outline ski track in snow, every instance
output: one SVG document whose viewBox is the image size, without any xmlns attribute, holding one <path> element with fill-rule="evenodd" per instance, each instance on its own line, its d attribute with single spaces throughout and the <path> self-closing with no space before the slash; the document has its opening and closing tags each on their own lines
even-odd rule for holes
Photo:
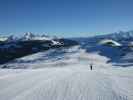
<svg viewBox="0 0 133 100">
<path fill-rule="evenodd" d="M 39 61 L 35 62 L 27 63 L 20 63 L 16 62 L 14 63 L 10 63 L 8 64 L 14 67 L 12 68 L 27 68 L 25 69 L 0 69 L 0 100 L 133 100 L 133 67 L 126 68 L 116 67 L 106 63 L 108 60 L 108 58 L 101 56 L 97 53 L 90 53 L 92 54 L 87 53 L 83 50 L 75 51 L 76 49 L 75 49 L 71 51 L 67 50 L 68 53 L 60 59 L 53 60 L 54 58 L 50 59 L 46 60 L 44 56 L 43 56 L 43 52 L 34 55 L 28 56 L 18 60 L 27 60 L 34 61 L 34 59 L 39 59 Z M 93 69 L 91 72 L 89 65 L 91 63 L 93 63 Z M 69 53 L 71 52 L 75 52 L 73 53 Z M 44 61 L 42 58 L 44 57 Z"/>
<path fill-rule="evenodd" d="M 133 75 L 126 70 L 126 69 L 121 73 L 118 71 L 112 69 L 112 70 L 108 71 L 108 69 L 104 70 L 105 69 L 99 70 L 94 70 L 92 71 L 88 70 L 84 70 L 65 68 L 47 68 L 45 69 L 40 69 L 28 71 L 23 71 L 19 73 L 15 73 L 15 74 L 16 75 L 11 75 L 12 72 L 14 74 L 14 69 L 13 71 L 5 75 L 10 75 L 8 77 L 2 78 L 0 80 L 0 87 L 2 91 L 0 91 L 0 100 L 132 100 L 133 98 L 133 80 L 130 78 L 133 78 Z M 120 75 L 122 74 L 123 76 Z"/>
</svg>

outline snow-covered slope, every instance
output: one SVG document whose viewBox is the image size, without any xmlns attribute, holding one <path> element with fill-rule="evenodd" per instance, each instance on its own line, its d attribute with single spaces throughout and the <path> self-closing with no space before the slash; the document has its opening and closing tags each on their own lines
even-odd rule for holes
<svg viewBox="0 0 133 100">
<path fill-rule="evenodd" d="M 97 52 L 91 52 L 89 53 L 85 50 L 77 46 L 67 49 L 57 49 L 45 52 L 41 52 L 36 54 L 24 57 L 16 60 L 6 65 L 10 68 L 18 68 L 16 69 L 1 69 L 0 72 L 0 89 L 3 91 L 0 91 L 0 99 L 3 100 L 133 100 L 133 67 L 125 67 L 127 68 L 112 66 L 112 64 L 106 62 L 110 59 L 109 58 L 102 56 Z M 93 64 L 93 70 L 90 70 L 90 64 Z"/>
<path fill-rule="evenodd" d="M 45 52 L 41 52 L 23 57 L 2 65 L 0 65 L 0 90 L 1 88 L 0 95 L 0 100 L 133 100 L 133 59 L 132 61 L 133 55 L 132 48 L 121 46 L 123 47 L 112 47 L 100 45 L 97 44 L 96 40 L 92 41 L 88 39 L 80 42 L 81 46 L 75 46 L 67 48 L 52 49 Z M 92 65 L 92 70 L 90 70 L 90 65 Z"/>
<path fill-rule="evenodd" d="M 31 55 L 20 58 L 5 64 L 1 65 L 0 67 L 3 68 L 5 67 L 6 68 L 28 69 L 44 68 L 49 67 L 62 67 L 70 65 L 82 65 L 80 66 L 84 65 L 88 65 L 92 63 L 93 63 L 93 61 L 99 62 L 99 63 L 104 66 L 101 67 L 106 67 L 106 65 L 112 65 L 110 64 L 105 63 L 110 60 L 106 57 L 102 56 L 99 55 L 98 52 L 91 53 L 87 53 L 86 50 L 83 49 L 79 46 L 73 46 L 75 47 L 60 49 L 62 48 L 56 49 L 55 49 L 47 51 L 41 52 Z M 97 65 L 97 63 L 94 64 Z"/>
<path fill-rule="evenodd" d="M 97 52 L 100 54 L 98 55 L 104 56 L 110 59 L 108 62 L 109 63 L 111 63 L 115 65 L 116 66 L 121 66 L 126 67 L 133 66 L 133 59 L 132 61 L 133 55 L 133 48 L 132 44 L 133 38 L 133 31 L 128 31 L 130 32 L 122 32 L 110 34 L 98 36 L 85 38 L 75 38 L 74 40 L 80 41 L 79 42 L 82 48 L 86 49 L 88 53 L 93 52 Z"/>
<path fill-rule="evenodd" d="M 133 98 L 133 79 L 132 81 L 133 75 L 133 68 L 120 68 L 114 69 L 116 68 L 103 69 L 103 68 L 100 63 L 96 61 L 94 64 L 97 63 L 97 67 L 96 67 L 91 71 L 88 65 L 89 64 L 81 65 L 82 64 L 74 65 L 69 65 L 64 67 L 58 66 L 54 66 L 50 68 L 46 68 L 33 70 L 33 69 L 28 70 L 12 69 L 0 70 L 0 89 L 3 91 L 0 91 L 0 99 L 3 100 L 132 100 Z M 95 55 L 90 55 L 95 58 Z M 42 65 L 39 66 L 42 67 Z"/>
</svg>

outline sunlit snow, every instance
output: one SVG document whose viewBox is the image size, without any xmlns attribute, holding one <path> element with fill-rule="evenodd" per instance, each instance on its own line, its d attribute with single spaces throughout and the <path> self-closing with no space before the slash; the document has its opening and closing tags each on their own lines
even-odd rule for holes
<svg viewBox="0 0 133 100">
<path fill-rule="evenodd" d="M 17 59 L 14 61 L 7 64 L 6 66 L 10 66 L 8 67 L 12 69 L 1 69 L 0 72 L 0 100 L 133 100 L 133 68 L 131 67 L 122 68 L 124 67 L 113 66 L 111 63 L 106 62 L 110 59 L 106 57 L 99 55 L 99 52 L 88 53 L 86 50 L 82 49 L 78 46 L 76 46 L 68 49 L 54 49 L 46 52 L 42 52 L 21 58 Z M 90 70 L 90 64 L 94 65 L 93 66 L 93 70 Z"/>
</svg>

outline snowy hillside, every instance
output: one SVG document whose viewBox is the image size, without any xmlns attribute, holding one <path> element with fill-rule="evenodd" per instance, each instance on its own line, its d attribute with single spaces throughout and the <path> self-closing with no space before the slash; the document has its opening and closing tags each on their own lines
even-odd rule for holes
<svg viewBox="0 0 133 100">
<path fill-rule="evenodd" d="M 45 51 L 38 52 L 34 54 L 29 55 L 15 59 L 7 63 L 0 65 L 0 89 L 3 91 L 0 91 L 0 100 L 133 100 L 133 59 L 132 61 L 133 55 L 133 49 L 131 46 L 127 46 L 121 41 L 114 39 L 114 40 L 121 44 L 120 46 L 116 46 L 106 45 L 99 44 L 99 40 L 102 38 L 93 37 L 93 39 L 91 38 L 73 39 L 74 41 L 78 41 L 80 45 L 58 48 L 53 48 L 49 50 Z M 67 45 L 73 42 L 63 41 Z M 90 65 L 92 65 L 92 70 L 90 69 Z M 132 42 L 127 40 L 126 42 Z"/>
<path fill-rule="evenodd" d="M 0 72 L 0 87 L 3 91 L 0 92 L 0 98 L 3 100 L 12 100 L 10 99 L 17 100 L 61 100 L 104 100 L 132 100 L 133 98 L 133 79 L 132 81 L 133 75 L 133 67 L 121 67 L 113 66 L 112 63 L 107 63 L 110 59 L 104 56 L 100 56 L 98 52 L 91 52 L 89 53 L 85 50 L 80 47 L 76 46 L 68 49 L 59 49 L 51 50 L 46 52 L 42 52 L 32 55 L 21 58 L 7 64 L 5 65 L 9 68 L 14 68 L 12 69 L 1 69 Z M 90 68 L 90 64 L 93 64 L 93 69 L 91 72 Z"/>
<path fill-rule="evenodd" d="M 18 39 L 14 38 L 14 36 L 9 36 L 7 40 L 8 41 L 4 41 L 0 42 L 0 64 L 6 63 L 13 60 L 17 58 L 23 57 L 28 55 L 33 54 L 38 52 L 45 51 L 52 49 L 58 48 L 71 47 L 69 46 L 79 45 L 78 42 L 68 39 L 58 38 L 53 38 L 47 37 L 43 35 L 44 36 L 36 36 L 31 33 L 26 33 L 24 36 Z"/>
<path fill-rule="evenodd" d="M 40 53 L 25 57 L 20 59 L 19 58 L 17 62 L 11 64 L 12 68 L 26 68 L 25 70 L 23 69 L 1 69 L 0 72 L 0 89 L 3 89 L 0 93 L 0 98 L 3 100 L 58 100 L 111 100 L 132 100 L 133 98 L 133 79 L 132 81 L 133 75 L 133 69 L 132 67 L 128 68 L 123 68 L 119 67 L 119 68 L 106 63 L 109 59 L 105 57 L 98 55 L 98 53 L 87 53 L 83 50 L 81 48 L 78 52 L 77 49 L 79 47 L 75 47 L 68 50 L 67 49 L 67 53 L 64 57 L 62 54 L 59 59 L 57 55 L 59 52 L 51 51 L 52 52 L 47 53 L 42 52 Z M 91 72 L 89 65 L 91 63 L 93 63 L 93 69 Z M 50 56 L 53 58 L 47 58 L 54 52 L 55 56 Z M 38 69 L 33 69 L 35 68 L 40 68 Z M 62 51 L 62 53 L 64 52 L 66 51 Z M 23 62 L 18 62 L 21 61 Z"/>
<path fill-rule="evenodd" d="M 112 69 L 108 70 L 106 69 L 102 69 L 90 71 L 87 66 L 82 66 L 84 67 L 79 68 L 79 66 L 76 66 L 73 68 L 74 66 L 69 66 L 69 68 L 49 68 L 34 70 L 23 70 L 25 71 L 19 70 L 0 70 L 0 88 L 2 91 L 0 92 L 0 96 L 1 100 L 132 100 L 133 98 L 133 79 L 132 81 L 133 75 L 133 69 L 129 68 L 130 69 L 124 68 L 126 69 Z M 77 67 L 80 69 L 75 68 Z M 82 68 L 85 67 L 87 68 Z"/>
</svg>

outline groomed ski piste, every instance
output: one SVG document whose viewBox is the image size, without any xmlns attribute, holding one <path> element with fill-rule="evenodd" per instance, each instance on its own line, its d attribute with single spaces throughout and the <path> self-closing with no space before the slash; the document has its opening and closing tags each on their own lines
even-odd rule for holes
<svg viewBox="0 0 133 100">
<path fill-rule="evenodd" d="M 0 69 L 0 100 L 133 100 L 133 66 L 127 67 L 116 66 L 112 63 L 108 63 L 106 62 L 110 59 L 106 57 L 99 55 L 99 52 L 86 52 L 86 50 L 82 49 L 78 46 L 77 46 L 67 49 L 56 49 L 45 52 L 41 52 L 31 55 L 20 58 L 13 61 L 5 65 L 6 66 L 10 68 Z M 90 70 L 90 64 L 94 65 L 92 70 Z"/>
</svg>

